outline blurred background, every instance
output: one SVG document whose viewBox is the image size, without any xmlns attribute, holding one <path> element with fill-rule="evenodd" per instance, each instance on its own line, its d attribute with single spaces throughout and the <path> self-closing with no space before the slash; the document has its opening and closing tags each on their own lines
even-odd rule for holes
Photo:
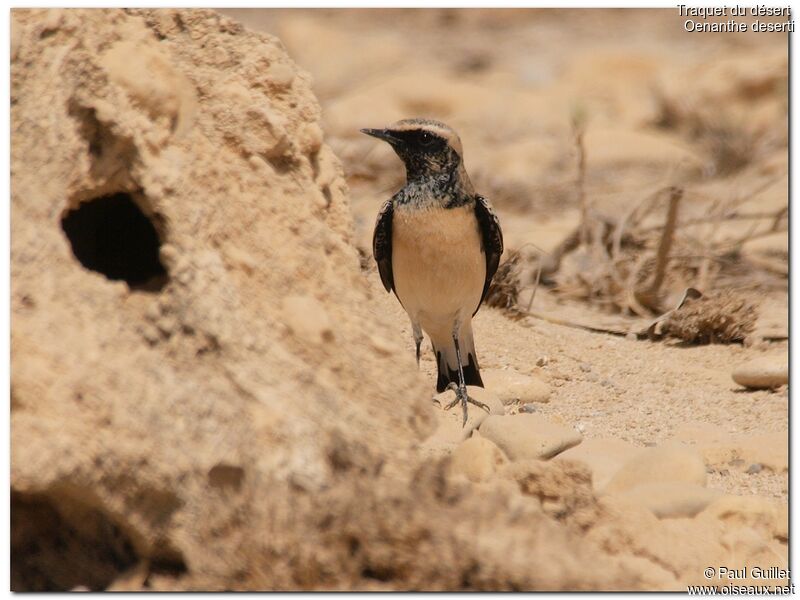
<svg viewBox="0 0 800 600">
<path fill-rule="evenodd" d="M 652 317 L 677 304 L 687 287 L 734 290 L 767 306 L 758 324 L 766 336 L 784 336 L 787 316 L 788 98 L 788 39 L 787 34 L 686 32 L 678 10 L 459 9 L 275 10 L 242 9 L 222 11 L 250 27 L 279 36 L 299 65 L 311 73 L 328 142 L 344 162 L 361 250 L 369 258 L 373 220 L 380 204 L 402 185 L 404 171 L 389 147 L 357 133 L 361 127 L 380 127 L 402 118 L 422 116 L 444 120 L 462 135 L 466 166 L 478 191 L 492 200 L 501 218 L 519 288 L 495 300 L 585 320 L 586 309 L 597 309 L 601 315 Z M 662 242 L 672 188 L 676 188 L 674 231 Z M 655 251 L 666 242 L 670 259 L 659 267 Z M 592 323 L 630 327 L 597 315 Z M 572 300 L 579 300 L 578 313 L 570 310 Z M 653 277 L 660 279 L 653 294 Z"/>
</svg>

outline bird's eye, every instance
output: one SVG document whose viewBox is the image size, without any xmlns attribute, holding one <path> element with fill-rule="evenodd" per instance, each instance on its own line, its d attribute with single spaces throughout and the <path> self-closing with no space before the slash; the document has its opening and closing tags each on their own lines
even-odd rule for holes
<svg viewBox="0 0 800 600">
<path fill-rule="evenodd" d="M 433 142 L 434 138 L 434 136 L 428 132 L 422 132 L 421 136 L 420 137 L 420 144 L 424 146 L 428 146 Z"/>
</svg>

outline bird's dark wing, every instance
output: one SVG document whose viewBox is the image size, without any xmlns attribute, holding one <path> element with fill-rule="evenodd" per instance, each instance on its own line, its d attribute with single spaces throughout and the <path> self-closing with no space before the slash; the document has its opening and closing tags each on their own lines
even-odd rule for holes
<svg viewBox="0 0 800 600">
<path fill-rule="evenodd" d="M 481 299 L 473 314 L 477 312 L 486 296 L 493 277 L 496 273 L 503 250 L 503 234 L 497 216 L 488 200 L 481 196 L 476 196 L 475 212 L 478 223 L 486 259 L 486 276 Z"/>
<path fill-rule="evenodd" d="M 392 229 L 393 207 L 392 198 L 382 206 L 377 218 L 373 236 L 373 252 L 382 282 L 387 291 L 394 291 L 394 285 L 392 267 Z"/>
</svg>

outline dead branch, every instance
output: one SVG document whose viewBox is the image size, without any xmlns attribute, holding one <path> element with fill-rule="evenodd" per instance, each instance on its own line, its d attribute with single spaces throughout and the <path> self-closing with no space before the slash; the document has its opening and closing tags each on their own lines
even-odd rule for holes
<svg viewBox="0 0 800 600">
<path fill-rule="evenodd" d="M 773 221 L 771 228 L 771 231 L 777 231 L 781 221 L 784 216 L 788 215 L 788 204 L 777 211 L 774 216 Z"/>
<path fill-rule="evenodd" d="M 788 210 L 788 206 L 785 206 L 777 211 L 771 212 L 743 213 L 715 213 L 710 216 L 704 217 L 700 217 L 679 222 L 677 228 L 683 228 L 693 226 L 716 223 L 718 220 L 722 221 L 771 220 L 773 223 L 773 227 L 780 224 L 781 219 L 785 216 Z M 661 229 L 662 225 L 654 225 L 639 229 L 639 233 L 647 233 Z"/>
<path fill-rule="evenodd" d="M 660 290 L 665 278 L 667 265 L 670 250 L 673 244 L 679 203 L 683 195 L 683 188 L 673 187 L 670 191 L 669 204 L 666 218 L 656 255 L 655 270 L 650 284 L 646 289 L 634 291 L 634 296 L 638 303 L 652 310 L 658 310 L 660 303 Z"/>
<path fill-rule="evenodd" d="M 588 220 L 589 220 L 588 207 L 585 192 L 585 184 L 586 154 L 584 142 L 585 124 L 585 116 L 579 111 L 575 111 L 572 120 L 572 126 L 577 156 L 577 166 L 576 187 L 581 213 L 580 236 L 580 243 L 586 245 L 589 239 Z"/>
<path fill-rule="evenodd" d="M 541 276 L 542 268 L 541 261 L 537 266 L 536 276 L 533 287 L 530 299 L 527 306 L 526 310 L 529 314 L 533 303 L 535 295 L 539 285 Z"/>
</svg>

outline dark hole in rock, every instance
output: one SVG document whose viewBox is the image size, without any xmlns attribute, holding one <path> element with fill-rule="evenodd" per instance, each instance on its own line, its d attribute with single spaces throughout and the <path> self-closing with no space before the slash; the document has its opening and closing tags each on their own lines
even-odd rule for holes
<svg viewBox="0 0 800 600">
<path fill-rule="evenodd" d="M 214 487 L 231 489 L 237 491 L 240 489 L 245 475 L 244 470 L 236 466 L 221 463 L 216 465 L 209 470 L 208 477 L 210 485 Z"/>
<path fill-rule="evenodd" d="M 113 280 L 123 280 L 132 288 L 157 291 L 163 287 L 167 280 L 167 273 L 159 257 L 160 242 L 158 232 L 154 224 L 140 209 L 129 194 L 119 193 L 84 202 L 77 208 L 69 211 L 62 219 L 62 227 L 71 244 L 74 255 L 85 268 L 98 272 Z"/>
<path fill-rule="evenodd" d="M 139 562 L 130 540 L 110 518 L 101 511 L 74 501 L 64 501 L 64 510 L 58 510 L 52 498 L 38 494 L 30 495 L 11 492 L 11 591 L 67 591 L 77 587 L 84 587 L 90 590 L 103 590 L 120 575 Z"/>
<path fill-rule="evenodd" d="M 148 576 L 144 583 L 144 587 L 150 587 L 149 582 L 151 575 L 168 576 L 168 577 L 177 578 L 187 573 L 188 569 L 182 553 L 176 549 L 168 542 L 162 542 L 158 549 L 158 555 L 151 557 Z"/>
</svg>

